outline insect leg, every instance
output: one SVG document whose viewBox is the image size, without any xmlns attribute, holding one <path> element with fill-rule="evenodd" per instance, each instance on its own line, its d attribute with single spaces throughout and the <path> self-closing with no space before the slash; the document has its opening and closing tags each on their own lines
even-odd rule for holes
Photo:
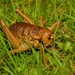
<svg viewBox="0 0 75 75">
<path fill-rule="evenodd" d="M 24 47 L 20 47 L 16 49 L 11 50 L 10 53 L 12 54 L 13 53 L 17 53 L 29 50 L 30 47 L 27 45 Z"/>
<path fill-rule="evenodd" d="M 49 28 L 50 31 L 53 31 L 57 26 L 62 25 L 63 26 L 62 22 L 57 22 L 53 24 L 52 27 Z"/>
<path fill-rule="evenodd" d="M 18 48 L 20 44 L 19 43 L 15 37 L 14 36 L 9 29 L 1 19 L 0 24 L 1 26 L 3 31 L 10 42 L 14 48 Z"/>
<path fill-rule="evenodd" d="M 27 16 L 20 11 L 20 9 L 17 9 L 16 12 L 26 19 L 30 24 L 37 25 L 32 21 L 34 20 L 32 20 Z"/>
<path fill-rule="evenodd" d="M 22 52 L 28 50 L 30 48 L 27 44 L 25 47 L 20 47 L 16 49 L 11 50 L 10 53 L 10 54 Z M 1 60 L 0 58 L 0 64 L 3 62 L 4 58 L 8 56 L 6 53 L 2 58 Z"/>
<path fill-rule="evenodd" d="M 43 27 L 43 16 L 40 16 L 40 26 Z"/>
<path fill-rule="evenodd" d="M 43 61 L 46 66 L 48 65 L 47 62 L 45 52 L 43 45 L 42 47 L 42 51 L 43 57 Z"/>
</svg>

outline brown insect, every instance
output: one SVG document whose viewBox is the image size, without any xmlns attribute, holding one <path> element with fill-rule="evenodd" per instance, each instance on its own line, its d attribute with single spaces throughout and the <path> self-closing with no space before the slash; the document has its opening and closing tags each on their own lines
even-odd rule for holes
<svg viewBox="0 0 75 75">
<path fill-rule="evenodd" d="M 44 64 L 47 65 L 47 63 L 44 49 L 45 47 L 50 45 L 52 41 L 52 32 L 57 26 L 58 25 L 62 23 L 60 22 L 55 23 L 52 27 L 49 28 L 49 29 L 41 27 L 43 26 L 42 21 L 42 17 L 40 18 L 41 24 L 41 26 L 38 26 L 29 18 L 18 9 L 15 11 L 18 13 L 28 21 L 28 23 L 23 22 L 19 22 L 14 24 L 9 27 L 8 28 L 2 20 L 1 19 L 0 24 L 1 26 L 3 31 L 5 34 L 7 38 L 10 42 L 12 45 L 14 49 L 9 52 L 12 53 L 16 53 L 25 51 L 30 49 L 30 46 L 29 45 L 33 46 L 34 48 L 39 49 L 40 47 L 40 43 L 42 43 L 42 47 L 43 57 Z"/>
</svg>

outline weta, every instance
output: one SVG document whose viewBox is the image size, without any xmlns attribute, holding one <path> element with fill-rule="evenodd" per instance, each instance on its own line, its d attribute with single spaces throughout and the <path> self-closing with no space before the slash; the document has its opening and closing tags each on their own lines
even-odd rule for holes
<svg viewBox="0 0 75 75">
<path fill-rule="evenodd" d="M 37 26 L 31 19 L 24 14 L 18 9 L 17 8 L 16 12 L 26 19 L 28 22 L 29 23 L 23 22 L 19 22 L 14 24 L 9 27 L 8 28 L 2 20 L 1 19 L 0 24 L 1 26 L 3 31 L 5 34 L 7 38 L 10 42 L 12 45 L 14 49 L 10 51 L 11 54 L 14 53 L 22 52 L 30 49 L 30 46 L 29 45 L 33 46 L 35 49 L 39 49 L 40 47 L 40 42 L 42 45 L 43 59 L 45 65 L 47 65 L 47 63 L 44 49 L 45 47 L 50 45 L 52 41 L 52 31 L 60 24 L 62 23 L 60 22 L 55 23 L 52 27 L 48 28 L 50 29 L 44 28 L 42 26 L 42 18 L 40 19 L 41 23 L 41 26 Z"/>
</svg>

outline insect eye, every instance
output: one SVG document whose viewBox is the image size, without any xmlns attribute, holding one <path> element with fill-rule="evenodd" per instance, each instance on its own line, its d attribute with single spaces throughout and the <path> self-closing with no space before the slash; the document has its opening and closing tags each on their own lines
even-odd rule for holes
<svg viewBox="0 0 75 75">
<path fill-rule="evenodd" d="M 49 35 L 48 37 L 49 41 L 51 38 Z"/>
</svg>

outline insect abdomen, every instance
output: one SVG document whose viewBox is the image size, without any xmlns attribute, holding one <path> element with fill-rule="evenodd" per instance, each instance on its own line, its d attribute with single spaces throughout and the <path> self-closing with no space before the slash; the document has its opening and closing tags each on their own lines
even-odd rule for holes
<svg viewBox="0 0 75 75">
<path fill-rule="evenodd" d="M 9 28 L 13 35 L 16 36 L 28 36 L 29 35 L 36 39 L 40 39 L 42 36 L 43 32 L 43 28 L 41 27 L 29 24 L 30 23 L 18 22 L 20 23 L 16 23 L 10 26 Z"/>
</svg>

